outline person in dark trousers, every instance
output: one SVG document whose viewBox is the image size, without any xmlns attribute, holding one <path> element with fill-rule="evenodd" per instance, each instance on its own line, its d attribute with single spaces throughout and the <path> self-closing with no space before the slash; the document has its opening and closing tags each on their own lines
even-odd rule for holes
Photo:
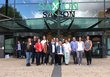
<svg viewBox="0 0 110 77">
<path fill-rule="evenodd" d="M 44 49 L 44 44 L 46 43 L 46 36 L 43 36 L 43 38 L 41 42 Z M 44 50 L 43 50 L 41 54 L 42 54 L 42 59 L 41 63 L 44 64 L 44 57 L 45 55 Z"/>
<path fill-rule="evenodd" d="M 71 41 L 71 50 L 72 48 L 71 55 L 73 56 L 73 60 L 74 64 L 77 64 L 78 63 L 77 58 L 77 49 L 78 47 L 77 42 L 75 37 L 73 37 L 73 41 Z"/>
<path fill-rule="evenodd" d="M 22 58 L 26 58 L 26 45 L 25 41 L 23 41 L 21 47 L 22 45 Z"/>
<path fill-rule="evenodd" d="M 65 64 L 65 56 L 63 54 L 63 64 Z M 65 42 L 65 39 L 62 39 L 62 44 L 66 43 Z"/>
<path fill-rule="evenodd" d="M 43 48 L 42 44 L 39 38 L 38 41 L 35 45 L 36 53 L 36 65 L 40 65 L 41 64 L 41 60 L 40 62 L 42 55 L 41 55 Z"/>
<path fill-rule="evenodd" d="M 51 64 L 50 62 L 51 65 L 55 63 L 55 44 L 54 39 L 52 39 L 50 45 L 49 43 L 50 50 L 49 48 L 51 59 Z"/>
<path fill-rule="evenodd" d="M 58 65 L 61 65 L 62 64 L 61 60 L 62 61 L 64 51 L 63 46 L 61 41 L 59 41 L 59 43 L 57 47 L 57 51 L 58 59 Z"/>
<path fill-rule="evenodd" d="M 57 51 L 57 47 L 59 43 L 59 39 L 57 37 L 55 40 L 55 65 L 59 64 L 58 63 L 58 56 Z"/>
<path fill-rule="evenodd" d="M 92 41 L 91 41 L 89 36 L 86 37 L 85 46 L 85 54 L 87 62 L 87 65 L 90 65 L 92 62 L 92 50 L 91 52 L 92 46 Z"/>
<path fill-rule="evenodd" d="M 44 43 L 43 53 L 44 51 L 44 64 L 46 64 L 47 65 L 49 61 L 49 52 L 50 44 L 49 46 L 48 39 L 46 43 Z"/>
<path fill-rule="evenodd" d="M 17 41 L 16 50 L 17 54 L 17 58 L 21 58 L 21 54 L 22 48 L 20 41 Z"/>
<path fill-rule="evenodd" d="M 34 64 L 36 53 L 34 46 L 36 43 L 38 38 L 36 37 L 38 36 L 34 36 L 33 39 L 32 43 L 33 47 L 32 56 L 32 62 L 30 63 Z"/>
<path fill-rule="evenodd" d="M 28 38 L 28 41 L 26 47 L 26 66 L 30 66 L 31 65 L 30 62 L 31 57 L 33 49 L 33 47 L 32 43 L 31 38 Z"/>
</svg>

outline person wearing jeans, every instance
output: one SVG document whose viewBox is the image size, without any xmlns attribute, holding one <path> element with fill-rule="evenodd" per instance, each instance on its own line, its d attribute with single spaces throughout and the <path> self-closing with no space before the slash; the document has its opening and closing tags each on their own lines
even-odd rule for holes
<svg viewBox="0 0 110 77">
<path fill-rule="evenodd" d="M 75 38 L 76 37 L 73 37 L 73 41 L 71 41 L 71 49 L 72 49 L 71 53 L 73 57 L 73 60 L 74 64 L 77 64 L 77 49 L 78 47 L 77 42 Z"/>
<path fill-rule="evenodd" d="M 30 61 L 32 53 L 33 52 L 29 51 L 27 52 L 26 53 L 26 66 L 30 66 Z"/>
<path fill-rule="evenodd" d="M 84 42 L 83 42 L 81 37 L 79 37 L 79 41 L 77 42 L 78 44 L 77 52 L 78 64 L 81 65 L 83 56 L 84 48 Z"/>
<path fill-rule="evenodd" d="M 21 58 L 21 56 L 22 46 L 20 42 L 21 41 L 17 41 L 16 49 L 17 53 L 17 58 Z"/>
<path fill-rule="evenodd" d="M 32 53 L 33 48 L 31 40 L 31 38 L 28 38 L 28 41 L 26 47 L 26 66 L 30 66 L 30 61 Z"/>
</svg>

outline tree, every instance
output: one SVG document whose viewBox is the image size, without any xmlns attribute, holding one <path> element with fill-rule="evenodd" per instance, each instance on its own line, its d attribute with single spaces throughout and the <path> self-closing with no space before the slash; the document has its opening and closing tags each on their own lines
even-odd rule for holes
<svg viewBox="0 0 110 77">
<path fill-rule="evenodd" d="M 22 17 L 20 13 L 16 10 L 16 7 L 15 10 L 12 6 L 8 6 L 8 16 L 12 18 L 14 18 L 14 14 L 15 16 L 15 18 L 19 18 L 22 19 Z M 6 9 L 5 11 L 6 8 L 4 4 L 0 9 L 0 13 L 4 15 L 6 14 Z M 4 19 L 4 17 L 2 16 L 0 16 L 0 19 Z"/>
</svg>

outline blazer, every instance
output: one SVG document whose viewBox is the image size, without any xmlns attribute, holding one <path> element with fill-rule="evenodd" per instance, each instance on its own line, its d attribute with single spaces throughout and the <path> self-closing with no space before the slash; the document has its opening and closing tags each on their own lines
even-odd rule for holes
<svg viewBox="0 0 110 77">
<path fill-rule="evenodd" d="M 36 43 L 35 46 L 36 52 L 42 52 L 43 48 L 42 44 L 40 43 Z"/>
<path fill-rule="evenodd" d="M 57 54 L 60 53 L 60 45 L 58 45 L 57 48 Z M 61 46 L 62 50 L 61 48 L 62 52 L 63 53 L 64 53 L 64 49 L 63 46 Z"/>
<path fill-rule="evenodd" d="M 49 53 L 52 54 L 53 53 L 52 50 L 52 45 L 50 41 L 49 46 Z M 55 46 L 55 44 L 53 45 Z M 56 53 L 55 51 L 54 53 Z M 55 49 L 56 49 L 57 48 L 55 48 Z"/>
</svg>

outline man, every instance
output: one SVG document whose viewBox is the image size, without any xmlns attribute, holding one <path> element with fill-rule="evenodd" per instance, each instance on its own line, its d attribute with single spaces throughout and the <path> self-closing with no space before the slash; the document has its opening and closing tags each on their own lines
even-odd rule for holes
<svg viewBox="0 0 110 77">
<path fill-rule="evenodd" d="M 58 63 L 58 56 L 57 51 L 57 47 L 59 43 L 59 39 L 57 37 L 55 40 L 55 65 L 59 64 Z"/>
<path fill-rule="evenodd" d="M 32 64 L 33 64 L 35 60 L 34 61 L 36 53 L 35 51 L 35 48 L 34 47 L 36 43 L 38 38 L 36 37 L 38 36 L 34 36 L 33 39 L 32 43 L 33 47 L 32 56 Z"/>
<path fill-rule="evenodd" d="M 54 39 L 52 39 L 50 45 L 49 43 L 50 51 L 51 61 L 51 65 L 55 63 L 55 43 Z"/>
<path fill-rule="evenodd" d="M 75 37 L 73 37 L 73 41 L 71 41 L 71 47 L 72 51 L 71 51 L 73 58 L 74 64 L 77 64 L 77 49 L 78 47 L 77 42 Z"/>
<path fill-rule="evenodd" d="M 44 35 L 43 38 L 41 42 L 43 47 L 43 49 L 44 49 L 44 45 L 46 42 L 46 37 Z M 41 52 L 42 58 L 42 62 L 41 62 L 43 65 L 44 61 L 44 53 L 45 55 L 44 50 Z"/>
</svg>

